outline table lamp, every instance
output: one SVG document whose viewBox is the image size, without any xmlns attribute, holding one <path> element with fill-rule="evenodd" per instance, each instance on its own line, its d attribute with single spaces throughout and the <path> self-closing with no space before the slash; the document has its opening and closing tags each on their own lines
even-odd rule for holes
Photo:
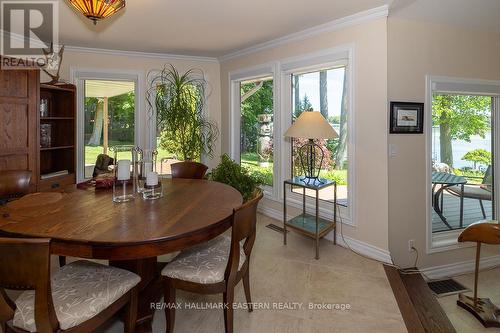
<svg viewBox="0 0 500 333">
<path fill-rule="evenodd" d="M 300 157 L 301 166 L 304 172 L 305 176 L 302 180 L 308 182 L 313 181 L 322 183 L 319 179 L 319 174 L 323 163 L 324 155 L 324 150 L 313 140 L 318 139 L 329 139 L 338 137 L 337 133 L 320 112 L 314 111 L 304 111 L 292 125 L 288 129 L 284 135 L 285 137 L 296 138 L 305 138 L 309 141 L 298 149 Z M 317 156 L 317 148 L 319 148 L 320 156 Z M 319 165 L 317 162 L 319 159 Z"/>
</svg>

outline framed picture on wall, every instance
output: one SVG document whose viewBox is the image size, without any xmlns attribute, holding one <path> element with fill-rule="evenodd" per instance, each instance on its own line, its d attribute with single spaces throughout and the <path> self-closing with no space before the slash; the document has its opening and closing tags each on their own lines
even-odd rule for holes
<svg viewBox="0 0 500 333">
<path fill-rule="evenodd" d="M 423 123 L 424 105 L 423 103 L 401 102 L 390 102 L 390 134 L 419 134 L 423 133 Z"/>
</svg>

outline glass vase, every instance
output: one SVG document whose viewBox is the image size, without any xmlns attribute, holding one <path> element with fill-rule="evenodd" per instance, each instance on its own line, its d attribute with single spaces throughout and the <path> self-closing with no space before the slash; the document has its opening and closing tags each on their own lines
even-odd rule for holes
<svg viewBox="0 0 500 333">
<path fill-rule="evenodd" d="M 134 146 L 130 146 L 115 146 L 109 149 L 114 152 L 114 172 L 113 195 L 113 201 L 119 203 L 128 202 L 135 199 L 137 184 L 137 172 L 136 168 L 137 160 L 137 152 Z"/>
<path fill-rule="evenodd" d="M 144 200 L 152 200 L 159 199 L 164 196 L 163 195 L 163 189 L 162 184 L 163 183 L 159 182 L 155 185 L 145 185 L 142 194 Z"/>
<path fill-rule="evenodd" d="M 144 189 L 146 183 L 146 179 L 148 172 L 156 172 L 156 165 L 157 151 L 153 149 L 154 150 L 148 149 L 142 149 L 138 147 L 136 148 L 137 154 L 137 192 L 142 193 Z"/>
</svg>

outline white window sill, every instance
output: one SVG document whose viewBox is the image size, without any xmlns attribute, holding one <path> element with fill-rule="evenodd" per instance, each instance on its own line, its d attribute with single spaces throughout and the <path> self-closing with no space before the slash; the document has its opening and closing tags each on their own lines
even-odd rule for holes
<svg viewBox="0 0 500 333">
<path fill-rule="evenodd" d="M 432 233 L 430 241 L 427 251 L 428 254 L 435 253 L 443 252 L 456 249 L 472 247 L 474 245 L 470 243 L 458 243 L 458 237 L 462 230 L 453 230 L 451 231 L 445 231 L 436 233 Z"/>
</svg>

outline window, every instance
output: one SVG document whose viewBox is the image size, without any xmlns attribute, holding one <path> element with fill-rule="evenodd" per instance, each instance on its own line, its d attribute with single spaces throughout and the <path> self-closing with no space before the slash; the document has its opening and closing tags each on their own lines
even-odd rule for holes
<svg viewBox="0 0 500 333">
<path fill-rule="evenodd" d="M 499 202 L 496 192 L 498 186 L 496 168 L 500 144 L 498 136 L 499 130 L 500 82 L 480 80 L 432 76 L 427 76 L 426 114 L 424 118 L 426 123 L 427 163 L 427 252 L 432 253 L 458 248 L 457 238 L 462 229 L 473 223 L 486 219 L 495 219 Z"/>
<path fill-rule="evenodd" d="M 266 197 L 277 202 L 281 201 L 283 194 L 283 181 L 294 175 L 302 174 L 300 167 L 294 160 L 293 149 L 298 143 L 282 136 L 297 116 L 304 110 L 310 108 L 322 113 L 339 135 L 338 139 L 321 142 L 325 149 L 325 154 L 328 158 L 319 176 L 338 181 L 337 201 L 341 206 L 339 210 L 345 224 L 355 225 L 355 208 L 352 199 L 354 186 L 353 177 L 354 146 L 352 132 L 353 119 L 351 90 L 353 67 L 351 59 L 354 51 L 353 44 L 291 58 L 234 71 L 229 73 L 230 119 L 229 125 L 231 158 L 239 162 L 253 174 L 259 176 L 265 185 L 264 190 Z M 320 191 L 320 198 L 326 202 L 319 208 L 320 215 L 330 219 L 333 215 L 333 189 Z M 289 199 L 291 205 L 302 206 L 302 200 L 299 194 L 292 193 Z M 306 199 L 306 207 L 313 207 L 313 200 Z M 306 192 L 310 197 L 316 194 Z"/>
<path fill-rule="evenodd" d="M 321 113 L 328 121 L 339 135 L 338 139 L 317 140 L 325 155 L 319 177 L 335 180 L 337 184 L 337 195 L 339 202 L 347 205 L 348 193 L 348 156 L 347 152 L 348 140 L 348 109 L 346 83 L 346 67 L 338 67 L 310 72 L 292 74 L 292 123 L 303 112 L 307 110 L 313 110 Z M 307 139 L 292 139 L 292 176 L 303 175 L 298 153 L 298 148 L 304 144 Z M 320 199 L 334 201 L 333 186 L 320 192 Z M 311 191 L 311 196 L 316 194 Z"/>
<path fill-rule="evenodd" d="M 493 113 L 493 96 L 448 93 L 436 91 L 432 97 L 432 175 L 431 179 L 432 187 L 431 195 L 432 205 L 432 233 L 461 229 L 473 223 L 483 219 L 493 219 L 495 215 L 494 202 L 494 167 L 493 169 L 494 152 L 492 144 L 494 138 Z"/>
<path fill-rule="evenodd" d="M 241 165 L 249 170 L 253 175 L 258 177 L 262 181 L 264 185 L 273 186 L 273 159 L 274 155 L 273 128 L 274 117 L 273 96 L 273 78 L 263 77 L 265 78 L 255 79 L 248 81 L 242 81 L 240 84 L 240 90 L 241 94 L 240 99 L 241 118 L 240 123 L 240 157 Z"/>
<path fill-rule="evenodd" d="M 100 154 L 106 154 L 113 157 L 113 153 L 108 150 L 112 147 L 119 145 L 134 145 L 135 139 L 135 81 L 93 80 L 84 80 L 84 163 L 83 167 L 84 173 L 84 178 L 92 178 L 97 157 Z"/>
</svg>

